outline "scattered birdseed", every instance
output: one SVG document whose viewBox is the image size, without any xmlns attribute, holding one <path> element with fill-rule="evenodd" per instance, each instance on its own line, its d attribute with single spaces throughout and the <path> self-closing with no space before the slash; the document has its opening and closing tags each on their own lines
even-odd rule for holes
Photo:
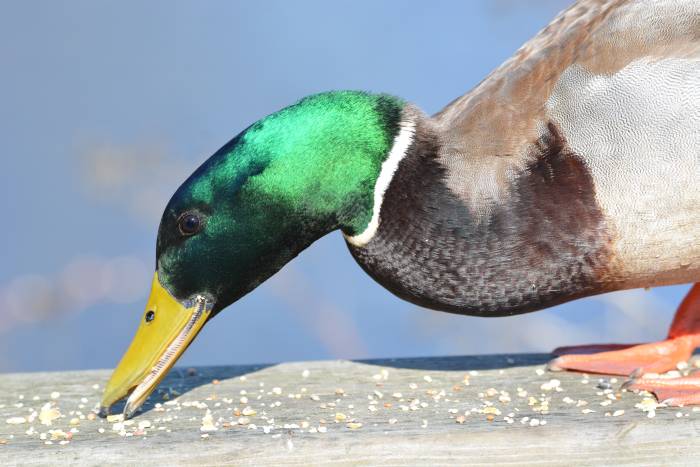
<svg viewBox="0 0 700 467">
<path fill-rule="evenodd" d="M 608 380 L 604 379 L 600 379 L 596 386 L 599 389 L 605 390 L 609 390 L 612 389 L 612 386 Z"/>
<path fill-rule="evenodd" d="M 140 430 L 144 430 L 151 427 L 152 425 L 150 421 L 148 420 L 142 420 L 138 422 L 138 427 Z"/>
<path fill-rule="evenodd" d="M 464 407 L 473 397 L 468 391 L 471 378 L 479 374 L 475 371 L 441 380 L 441 374 L 431 375 L 422 374 L 407 386 L 385 384 L 390 372 L 383 369 L 363 381 L 370 386 L 363 389 L 351 388 L 359 397 L 351 398 L 341 387 L 323 396 L 310 394 L 306 387 L 296 387 L 289 393 L 278 387 L 255 380 L 250 391 L 237 388 L 232 392 L 240 391 L 239 401 L 214 394 L 200 396 L 200 401 L 181 401 L 177 399 L 178 393 L 171 388 L 162 389 L 159 393 L 163 400 L 152 408 L 153 420 L 123 420 L 122 415 L 110 415 L 105 422 L 96 418 L 99 405 L 92 398 L 82 397 L 72 408 L 62 407 L 67 396 L 53 391 L 46 405 L 42 402 L 31 405 L 32 395 L 16 396 L 7 406 L 22 410 L 14 416 L 6 419 L 6 423 L 19 425 L 18 432 L 41 443 L 63 444 L 74 443 L 73 435 L 80 431 L 104 433 L 110 430 L 123 437 L 159 436 L 160 431 L 171 432 L 167 423 L 190 419 L 196 425 L 201 419 L 200 436 L 204 439 L 210 437 L 209 432 L 226 429 L 253 430 L 275 437 L 291 437 L 298 433 L 327 433 L 326 423 L 342 423 L 347 430 L 360 430 L 367 422 L 376 427 L 382 425 L 381 418 L 362 422 L 356 419 L 364 412 L 368 418 L 388 410 L 384 424 L 397 425 L 400 412 L 405 418 L 402 425 L 427 428 L 430 417 L 443 417 L 442 423 L 466 424 L 467 418 L 480 414 L 476 420 L 512 424 L 519 420 L 523 426 L 535 427 L 547 424 L 543 416 L 551 411 L 558 415 L 579 406 L 582 414 L 597 412 L 586 407 L 590 402 L 569 396 L 553 397 L 554 392 L 564 391 L 561 380 L 541 378 L 536 383 L 528 382 L 531 393 L 521 387 L 490 387 L 482 385 L 477 405 Z M 323 408 L 326 419 L 312 420 L 310 416 L 295 423 L 287 423 L 285 411 L 274 411 L 287 399 L 300 399 L 299 409 Z M 613 389 L 616 379 L 596 378 L 590 380 L 599 398 L 591 401 L 591 407 L 596 402 L 605 408 L 623 397 Z M 650 393 L 642 391 L 636 407 L 648 418 L 655 417 L 657 407 L 662 407 Z M 608 417 L 621 417 L 626 410 L 609 408 L 600 413 Z M 68 431 L 56 429 L 41 433 L 34 429 L 46 425 L 57 425 Z M 691 416 L 691 409 L 674 414 L 679 418 Z M 301 378 L 309 378 L 311 372 L 302 368 Z M 679 363 L 677 372 L 687 372 L 688 367 Z M 588 384 L 589 376 L 583 374 L 581 383 Z M 33 400 L 46 400 L 46 396 L 35 396 Z M 536 373 L 546 374 L 542 369 L 534 369 Z M 303 402 L 306 395 L 314 402 Z M 496 372 L 488 372 L 489 378 L 493 378 Z M 285 421 L 275 423 L 275 418 L 281 418 Z M 562 377 L 562 381 L 577 381 Z M 218 413 L 216 419 L 210 410 Z"/>
<path fill-rule="evenodd" d="M 206 432 L 219 430 L 214 423 L 211 411 L 208 408 L 202 420 L 202 424 L 200 428 L 200 431 Z"/>
<path fill-rule="evenodd" d="M 539 387 L 543 390 L 546 391 L 556 390 L 560 390 L 560 386 L 561 384 L 560 380 L 556 379 L 552 379 L 548 382 L 544 383 Z"/>
<path fill-rule="evenodd" d="M 54 420 L 58 419 L 61 415 L 59 409 L 52 406 L 51 402 L 45 404 L 42 407 L 39 415 L 39 419 L 42 424 L 47 426 L 51 425 Z"/>
<path fill-rule="evenodd" d="M 635 407 L 647 413 L 647 418 L 651 418 L 655 417 L 656 413 L 656 409 L 659 405 L 655 398 L 646 397 L 640 402 L 636 404 L 635 403 Z"/>
</svg>

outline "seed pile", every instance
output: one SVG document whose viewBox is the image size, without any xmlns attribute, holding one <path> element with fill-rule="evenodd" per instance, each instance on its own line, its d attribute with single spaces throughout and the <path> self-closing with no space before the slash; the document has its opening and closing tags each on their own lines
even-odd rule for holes
<svg viewBox="0 0 700 467">
<path fill-rule="evenodd" d="M 418 432 L 437 426 L 441 429 L 538 429 L 559 424 L 562 417 L 579 414 L 601 422 L 608 420 L 641 420 L 662 414 L 667 418 L 680 419 L 696 415 L 700 408 L 663 408 L 650 393 L 620 392 L 621 379 L 571 373 L 547 373 L 541 366 L 510 369 L 431 371 L 375 366 L 361 363 L 339 362 L 339 369 L 326 363 L 283 365 L 226 379 L 189 369 L 166 380 L 151 398 L 146 410 L 133 419 L 125 421 L 121 415 L 97 417 L 102 381 L 86 386 L 79 396 L 65 394 L 65 388 L 37 390 L 37 394 L 5 395 L 0 407 L 0 449 L 17 442 L 64 446 L 86 439 L 117 437 L 145 439 L 184 430 L 203 442 L 214 437 L 258 434 L 279 437 L 291 434 L 322 436 L 326 433 L 342 431 L 349 433 L 367 430 Z M 679 370 L 665 375 L 669 377 L 687 373 L 692 366 L 679 364 Z"/>
</svg>

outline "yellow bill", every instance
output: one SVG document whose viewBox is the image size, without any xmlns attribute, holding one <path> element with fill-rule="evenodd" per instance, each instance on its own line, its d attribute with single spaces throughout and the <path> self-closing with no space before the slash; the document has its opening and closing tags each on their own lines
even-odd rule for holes
<svg viewBox="0 0 700 467">
<path fill-rule="evenodd" d="M 192 300 L 183 303 L 175 299 L 160 283 L 156 271 L 152 284 L 152 289 L 139 327 L 131 344 L 114 371 L 104 391 L 102 402 L 102 412 L 107 413 L 113 404 L 128 395 L 128 399 L 124 408 L 124 417 L 129 418 L 142 405 L 201 329 L 209 317 L 212 306 L 204 297 L 198 296 Z"/>
</svg>

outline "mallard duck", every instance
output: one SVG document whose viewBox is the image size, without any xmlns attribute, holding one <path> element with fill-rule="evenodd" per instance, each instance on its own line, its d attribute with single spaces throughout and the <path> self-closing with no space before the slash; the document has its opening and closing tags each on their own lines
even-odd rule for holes
<svg viewBox="0 0 700 467">
<path fill-rule="evenodd" d="M 152 290 L 132 343 L 107 384 L 102 402 L 105 410 L 128 394 L 124 414 L 131 417 L 206 323 L 271 276 L 321 236 L 340 228 L 353 257 L 370 276 L 400 298 L 425 307 L 452 313 L 493 317 L 530 312 L 583 297 L 622 289 L 700 282 L 700 3 L 696 0 L 585 1 L 572 5 L 476 87 L 431 117 L 411 104 L 390 95 L 353 91 L 336 91 L 310 96 L 251 125 L 204 162 L 178 189 L 166 207 L 159 227 Z M 665 341 L 640 345 L 595 345 L 561 349 L 549 368 L 626 375 L 670 370 L 700 345 L 700 285 L 696 284 L 681 305 Z M 700 381 L 681 377 L 675 380 L 631 379 L 626 387 L 651 390 L 670 404 L 700 403 Z"/>
</svg>

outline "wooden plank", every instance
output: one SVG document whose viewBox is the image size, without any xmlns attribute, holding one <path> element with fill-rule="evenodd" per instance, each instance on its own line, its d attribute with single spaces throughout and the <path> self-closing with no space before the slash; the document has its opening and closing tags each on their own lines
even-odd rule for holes
<svg viewBox="0 0 700 467">
<path fill-rule="evenodd" d="M 549 355 L 511 355 L 409 359 L 355 362 L 345 361 L 301 362 L 264 366 L 236 366 L 173 370 L 133 424 L 113 431 L 114 424 L 103 419 L 85 419 L 98 402 L 109 371 L 92 371 L 1 375 L 0 384 L 0 448 L 0 465 L 55 465 L 61 463 L 84 465 L 176 465 L 358 465 L 413 465 L 417 463 L 491 465 L 495 463 L 549 465 L 683 465 L 700 460 L 700 413 L 690 409 L 658 408 L 653 419 L 636 407 L 644 395 L 617 391 L 622 380 L 612 383 L 611 397 L 598 387 L 599 377 L 584 378 L 579 374 L 541 372 Z M 40 413 L 45 403 L 60 410 L 61 416 L 49 426 L 42 425 L 38 418 L 13 425 L 6 420 Z M 202 420 L 210 410 L 217 431 L 201 432 Z M 68 432 L 73 427 L 76 431 L 69 442 L 57 431 L 51 444 L 50 429 Z M 148 420 L 151 426 L 138 432 L 138 423 Z M 245 406 L 255 411 L 242 420 Z M 171 393 L 175 396 L 165 401 L 162 395 Z"/>
</svg>

